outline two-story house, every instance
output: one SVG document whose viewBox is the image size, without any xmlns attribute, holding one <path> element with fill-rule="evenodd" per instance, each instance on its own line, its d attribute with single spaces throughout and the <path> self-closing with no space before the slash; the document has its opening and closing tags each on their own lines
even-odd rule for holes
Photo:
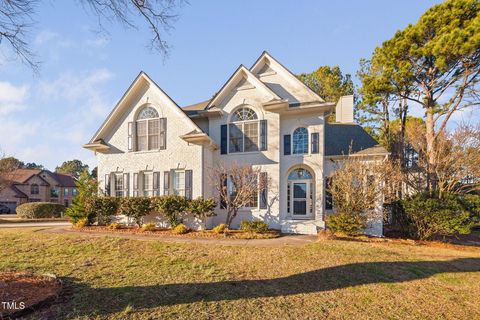
<svg viewBox="0 0 480 320">
<path fill-rule="evenodd" d="M 17 169 L 8 175 L 9 185 L 0 191 L 0 204 L 9 208 L 11 213 L 15 213 L 15 210 L 18 205 L 28 202 L 53 202 L 61 204 L 67 207 L 71 205 L 73 199 L 76 195 L 77 191 L 74 178 L 68 175 L 47 171 L 49 170 L 27 169 Z"/>
<path fill-rule="evenodd" d="M 325 227 L 325 217 L 332 209 L 331 200 L 324 187 L 335 167 L 333 163 L 350 153 L 370 158 L 386 157 L 387 153 L 375 140 L 353 121 L 353 96 L 342 97 L 339 102 L 327 102 L 300 81 L 287 69 L 265 51 L 250 68 L 241 65 L 211 99 L 191 106 L 180 107 L 151 79 L 143 71 L 139 74 L 88 144 L 83 146 L 97 153 L 99 180 L 106 194 L 120 197 L 144 195 L 180 194 L 189 198 L 204 197 L 217 197 L 209 175 L 212 167 L 220 163 L 227 164 L 235 162 L 260 168 L 263 178 L 268 177 L 269 185 L 261 197 L 252 200 L 251 206 L 243 209 L 234 221 L 234 226 L 244 219 L 261 219 L 268 223 L 270 227 L 280 229 L 285 232 L 307 233 L 312 234 Z M 207 220 L 207 228 L 225 221 L 225 210 L 219 206 L 216 210 L 217 215 Z M 369 231 L 373 234 L 382 234 L 381 221 L 377 221 Z M 337 123 L 326 123 L 326 116 L 336 111 Z"/>
</svg>

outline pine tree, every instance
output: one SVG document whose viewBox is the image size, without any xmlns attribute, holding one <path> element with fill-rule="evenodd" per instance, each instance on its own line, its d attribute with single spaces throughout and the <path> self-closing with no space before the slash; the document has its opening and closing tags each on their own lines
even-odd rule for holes
<svg viewBox="0 0 480 320">
<path fill-rule="evenodd" d="M 86 169 L 80 175 L 76 183 L 77 190 L 77 194 L 73 200 L 72 206 L 67 209 L 66 215 L 70 217 L 73 223 L 76 223 L 79 219 L 86 218 L 88 219 L 89 217 L 86 206 L 88 199 L 89 199 L 97 195 L 98 191 L 98 185 L 97 181 L 92 178 Z"/>
</svg>

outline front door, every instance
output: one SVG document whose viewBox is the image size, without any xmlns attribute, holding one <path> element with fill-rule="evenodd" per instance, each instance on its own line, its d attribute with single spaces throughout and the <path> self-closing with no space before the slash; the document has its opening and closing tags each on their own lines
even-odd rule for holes
<svg viewBox="0 0 480 320">
<path fill-rule="evenodd" d="M 310 216 L 310 204 L 311 198 L 310 200 L 311 189 L 310 191 L 311 186 L 310 181 L 294 181 L 292 183 L 291 208 L 293 208 L 293 213 L 292 211 L 293 216 L 298 218 Z"/>
</svg>

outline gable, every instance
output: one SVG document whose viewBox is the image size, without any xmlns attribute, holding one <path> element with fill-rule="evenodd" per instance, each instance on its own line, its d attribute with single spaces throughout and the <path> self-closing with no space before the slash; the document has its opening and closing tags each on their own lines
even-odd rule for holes
<svg viewBox="0 0 480 320">
<path fill-rule="evenodd" d="M 229 99 L 237 92 L 244 90 L 249 90 L 254 89 L 258 90 L 259 94 L 263 96 L 265 101 L 262 102 L 266 102 L 278 100 L 282 100 L 277 94 L 270 89 L 246 68 L 242 64 L 233 74 L 222 87 L 214 97 L 207 105 L 206 109 L 211 108 L 215 106 L 220 107 L 225 104 L 225 99 Z"/>
<path fill-rule="evenodd" d="M 147 74 L 142 71 L 135 79 L 100 127 L 92 138 L 89 143 L 93 143 L 98 140 L 111 136 L 118 127 L 121 121 L 126 118 L 126 113 L 132 112 L 132 106 L 140 101 L 145 95 L 148 92 L 152 93 L 157 96 L 158 100 L 161 100 L 162 107 L 169 108 L 181 118 L 182 118 L 185 123 L 186 128 L 190 130 L 201 130 L 185 113 L 154 81 L 149 78 Z M 144 103 L 147 104 L 149 99 L 148 95 Z"/>
<path fill-rule="evenodd" d="M 261 55 L 250 69 L 251 72 L 262 82 L 279 96 L 283 99 L 288 100 L 290 104 L 294 104 L 312 102 L 323 102 L 325 101 L 309 88 L 302 82 L 291 72 L 265 51 Z"/>
</svg>

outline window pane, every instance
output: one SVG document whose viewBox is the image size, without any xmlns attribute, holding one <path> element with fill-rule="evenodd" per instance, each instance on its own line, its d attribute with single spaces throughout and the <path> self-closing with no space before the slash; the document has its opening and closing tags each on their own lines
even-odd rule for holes
<svg viewBox="0 0 480 320">
<path fill-rule="evenodd" d="M 254 151 L 258 151 L 258 122 L 255 122 L 251 123 L 246 123 L 244 124 L 245 144 L 245 152 Z"/>
<path fill-rule="evenodd" d="M 120 197 L 124 196 L 123 195 L 123 174 L 115 174 L 114 177 L 114 184 L 115 196 Z"/>
<path fill-rule="evenodd" d="M 148 136 L 149 150 L 158 149 L 159 147 L 159 141 L 160 123 L 160 119 L 157 119 L 153 120 L 149 120 L 148 123 Z"/>
<path fill-rule="evenodd" d="M 173 177 L 174 178 L 173 181 L 174 194 L 179 195 L 184 195 L 185 183 L 185 172 L 183 171 L 175 171 Z"/>
<path fill-rule="evenodd" d="M 256 114 L 252 109 L 248 108 L 241 108 L 237 110 L 236 110 L 231 120 L 232 122 L 241 121 L 257 120 L 257 116 Z"/>
<path fill-rule="evenodd" d="M 242 124 L 230 124 L 229 128 L 230 133 L 229 146 L 230 144 L 229 151 L 232 152 L 243 152 L 243 134 L 241 128 L 242 128 Z"/>
<path fill-rule="evenodd" d="M 146 107 L 140 112 L 137 119 L 140 120 L 142 119 L 157 118 L 159 117 L 158 113 L 154 108 L 150 107 Z"/>
<path fill-rule="evenodd" d="M 293 136 L 293 154 L 304 154 L 308 153 L 308 133 L 307 129 L 302 127 L 303 128 L 298 128 L 294 131 Z"/>
<path fill-rule="evenodd" d="M 294 194 L 294 198 L 306 198 L 307 194 L 307 187 L 306 183 L 294 183 L 294 188 L 293 190 Z"/>
<path fill-rule="evenodd" d="M 148 149 L 147 140 L 147 122 L 145 121 L 139 121 L 141 122 L 137 122 L 137 146 L 138 150 L 142 151 Z"/>
<path fill-rule="evenodd" d="M 152 196 L 153 194 L 153 174 L 152 172 L 148 172 L 143 174 L 143 188 L 144 196 Z"/>
</svg>

